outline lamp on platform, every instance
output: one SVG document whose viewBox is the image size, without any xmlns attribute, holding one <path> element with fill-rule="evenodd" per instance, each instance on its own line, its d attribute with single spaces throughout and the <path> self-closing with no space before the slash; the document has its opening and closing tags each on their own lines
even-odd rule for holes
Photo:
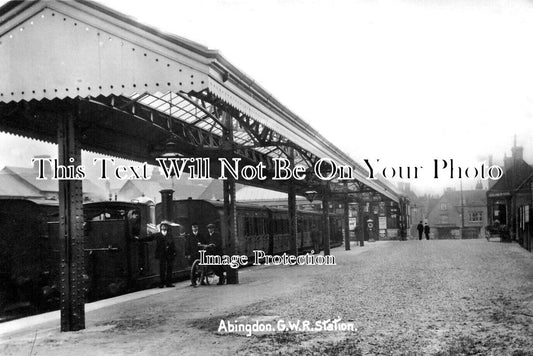
<svg viewBox="0 0 533 356">
<path fill-rule="evenodd" d="M 173 157 L 180 156 L 178 144 L 174 141 L 170 140 L 165 143 L 163 153 L 160 155 L 163 157 Z"/>
<path fill-rule="evenodd" d="M 310 203 L 312 203 L 317 194 L 317 191 L 311 190 L 304 192 L 304 195 Z"/>
</svg>

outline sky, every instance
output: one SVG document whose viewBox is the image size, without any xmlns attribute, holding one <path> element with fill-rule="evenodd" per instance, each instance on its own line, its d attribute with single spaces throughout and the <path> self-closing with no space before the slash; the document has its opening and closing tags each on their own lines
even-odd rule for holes
<svg viewBox="0 0 533 356">
<path fill-rule="evenodd" d="M 379 167 L 422 167 L 417 178 L 408 180 L 417 192 L 441 192 L 447 185 L 459 186 L 459 180 L 444 180 L 444 170 L 439 179 L 433 179 L 433 159 L 452 161 L 456 167 L 480 167 L 493 154 L 494 163 L 502 165 L 503 154 L 509 155 L 514 136 L 523 148 L 526 161 L 533 163 L 533 51 L 531 37 L 533 30 L 533 0 L 463 0 L 351 0 L 257 0 L 139 1 L 100 0 L 102 4 L 135 18 L 143 23 L 199 43 L 216 50 L 339 148 L 361 163 L 366 159 L 375 164 L 379 158 Z M 48 150 L 55 155 L 56 147 L 44 148 L 29 140 L 19 145 L 20 138 L 2 135 L 0 139 L 0 165 L 28 165 L 32 156 Z M 464 179 L 463 185 L 467 190 L 475 185 L 477 179 Z"/>
</svg>

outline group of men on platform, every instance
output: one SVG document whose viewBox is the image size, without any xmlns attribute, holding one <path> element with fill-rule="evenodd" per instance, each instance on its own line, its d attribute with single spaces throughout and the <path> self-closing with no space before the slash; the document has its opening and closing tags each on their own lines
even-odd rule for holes
<svg viewBox="0 0 533 356">
<path fill-rule="evenodd" d="M 159 261 L 160 275 L 160 288 L 167 287 L 174 287 L 171 280 L 172 276 L 172 271 L 174 260 L 177 255 L 175 244 L 169 233 L 172 225 L 169 221 L 162 221 L 160 225 L 160 232 L 152 235 L 150 238 L 156 241 L 155 257 Z M 206 254 L 213 255 L 221 255 L 222 251 L 219 245 L 221 240 L 219 235 L 215 231 L 215 225 L 210 223 L 207 227 L 208 235 L 199 234 L 199 227 L 197 223 L 193 223 L 191 227 L 191 233 L 186 235 L 185 252 L 190 266 L 199 257 L 199 249 L 206 249 Z M 211 267 L 219 279 L 218 284 L 220 285 L 224 284 L 226 280 L 223 267 L 218 265 L 215 265 Z M 192 281 L 191 286 L 196 284 Z"/>
</svg>

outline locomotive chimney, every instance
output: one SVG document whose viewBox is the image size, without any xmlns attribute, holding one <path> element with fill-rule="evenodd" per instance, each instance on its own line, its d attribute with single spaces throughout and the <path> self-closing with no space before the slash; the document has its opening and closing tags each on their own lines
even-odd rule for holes
<svg viewBox="0 0 533 356">
<path fill-rule="evenodd" d="M 161 197 L 161 202 L 162 206 L 161 213 L 161 219 L 164 220 L 172 220 L 173 213 L 172 209 L 172 205 L 173 195 L 174 190 L 170 189 L 165 189 L 160 191 Z"/>
</svg>

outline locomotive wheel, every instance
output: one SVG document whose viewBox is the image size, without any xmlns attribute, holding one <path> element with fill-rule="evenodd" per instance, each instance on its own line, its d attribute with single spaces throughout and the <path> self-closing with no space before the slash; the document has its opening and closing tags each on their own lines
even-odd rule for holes
<svg viewBox="0 0 533 356">
<path fill-rule="evenodd" d="M 200 260 L 195 260 L 191 268 L 190 275 L 190 279 L 192 284 L 194 284 L 199 285 L 202 279 L 202 275 L 201 266 L 199 266 Z"/>
</svg>

